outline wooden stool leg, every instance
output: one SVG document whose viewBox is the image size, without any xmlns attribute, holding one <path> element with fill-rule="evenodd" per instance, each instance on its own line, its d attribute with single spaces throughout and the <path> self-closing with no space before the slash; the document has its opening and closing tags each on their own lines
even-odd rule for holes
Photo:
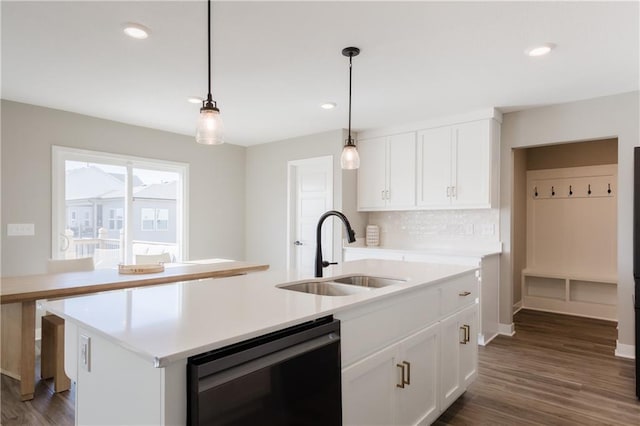
<svg viewBox="0 0 640 426">
<path fill-rule="evenodd" d="M 57 331 L 55 341 L 55 354 L 56 352 L 55 363 L 54 388 L 55 392 L 62 392 L 70 389 L 70 380 L 64 370 L 64 320 L 60 318 L 60 324 L 57 325 Z"/>
<path fill-rule="evenodd" d="M 55 315 L 46 315 L 42 317 L 41 328 L 41 377 L 44 379 L 48 379 L 54 377 L 55 367 L 55 327 L 53 319 Z"/>
<path fill-rule="evenodd" d="M 64 371 L 64 320 L 56 315 L 47 315 L 42 317 L 42 340 L 41 363 L 41 375 L 44 379 L 53 377 L 54 381 L 54 388 L 55 392 L 61 392 L 70 389 L 70 380 L 66 375 Z"/>
</svg>

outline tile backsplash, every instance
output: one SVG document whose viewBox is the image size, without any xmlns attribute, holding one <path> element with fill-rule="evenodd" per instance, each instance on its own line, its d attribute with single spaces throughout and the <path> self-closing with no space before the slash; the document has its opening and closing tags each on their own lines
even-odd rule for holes
<svg viewBox="0 0 640 426">
<path fill-rule="evenodd" d="M 384 247 L 415 249 L 424 248 L 444 243 L 449 244 L 457 242 L 488 242 L 499 241 L 499 209 L 479 209 L 477 210 L 448 210 L 373 212 L 369 213 L 368 224 L 380 226 L 380 245 Z"/>
</svg>

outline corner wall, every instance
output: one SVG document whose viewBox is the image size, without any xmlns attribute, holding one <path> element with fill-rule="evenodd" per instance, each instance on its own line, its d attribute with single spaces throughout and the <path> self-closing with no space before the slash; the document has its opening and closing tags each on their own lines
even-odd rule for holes
<svg viewBox="0 0 640 426">
<path fill-rule="evenodd" d="M 287 240 L 287 169 L 289 161 L 324 156 L 334 156 L 334 175 L 333 179 L 334 191 L 334 209 L 342 211 L 348 218 L 358 236 L 364 236 L 365 215 L 356 212 L 356 170 L 341 170 L 340 157 L 345 137 L 344 129 L 332 131 L 247 147 L 246 172 L 246 260 L 269 263 L 271 269 L 285 269 L 287 261 L 286 256 Z M 342 244 L 341 238 L 343 226 L 334 226 L 333 260 L 340 261 Z"/>
<path fill-rule="evenodd" d="M 46 262 L 51 256 L 51 146 L 55 145 L 127 155 L 189 163 L 189 255 L 191 259 L 214 257 L 244 258 L 244 198 L 245 182 L 245 148 L 229 144 L 212 147 L 197 144 L 192 137 L 26 104 L 2 100 L 1 107 L 2 136 L 1 157 L 1 184 L 2 276 L 42 273 L 46 271 Z M 6 237 L 6 223 L 34 223 L 36 235 L 32 237 Z"/>
<path fill-rule="evenodd" d="M 618 138 L 618 263 L 618 343 L 616 354 L 633 356 L 634 338 L 634 311 L 632 298 L 634 287 L 632 258 L 633 254 L 633 147 L 640 145 L 639 120 L 639 91 L 617 95 L 503 114 L 501 141 L 501 208 L 500 219 L 504 250 L 501 263 L 500 323 L 512 324 L 513 282 L 513 261 L 511 257 L 512 239 L 514 162 L 512 149 L 559 143 L 600 139 Z"/>
</svg>

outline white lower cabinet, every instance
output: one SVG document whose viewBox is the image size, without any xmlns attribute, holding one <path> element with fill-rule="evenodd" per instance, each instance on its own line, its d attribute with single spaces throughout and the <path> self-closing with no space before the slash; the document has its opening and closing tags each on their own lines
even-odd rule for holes
<svg viewBox="0 0 640 426">
<path fill-rule="evenodd" d="M 477 376 L 477 345 L 473 336 L 477 335 L 477 305 L 474 304 L 440 322 L 441 335 L 440 350 L 441 363 L 440 374 L 440 406 L 447 407 L 451 404 L 465 391 L 468 386 Z"/>
<path fill-rule="evenodd" d="M 336 315 L 341 321 L 342 347 L 342 400 L 344 425 L 429 425 L 464 392 L 477 376 L 478 280 L 474 270 L 467 273 L 451 278 L 437 286 L 425 287 L 396 298 L 370 304 Z"/>
<path fill-rule="evenodd" d="M 437 388 L 438 362 L 438 324 L 436 323 L 344 369 L 342 374 L 343 388 L 343 424 L 348 425 L 394 425 L 429 424 L 439 416 Z"/>
</svg>

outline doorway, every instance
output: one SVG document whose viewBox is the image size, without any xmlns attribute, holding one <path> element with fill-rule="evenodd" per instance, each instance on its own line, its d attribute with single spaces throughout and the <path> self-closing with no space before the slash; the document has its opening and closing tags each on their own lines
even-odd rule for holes
<svg viewBox="0 0 640 426">
<path fill-rule="evenodd" d="M 617 317 L 617 265 L 616 261 L 617 221 L 617 173 L 618 139 L 613 138 L 518 149 L 513 150 L 514 165 L 512 235 L 512 268 L 514 313 L 523 308 L 616 321 Z"/>
<path fill-rule="evenodd" d="M 324 212 L 333 209 L 333 156 L 324 156 L 288 162 L 288 211 L 287 260 L 287 268 L 297 269 L 304 272 L 313 273 L 314 269 L 316 234 L 316 228 L 319 218 Z M 328 220 L 323 226 L 321 240 L 325 259 L 334 259 L 333 246 L 333 224 Z"/>
</svg>

